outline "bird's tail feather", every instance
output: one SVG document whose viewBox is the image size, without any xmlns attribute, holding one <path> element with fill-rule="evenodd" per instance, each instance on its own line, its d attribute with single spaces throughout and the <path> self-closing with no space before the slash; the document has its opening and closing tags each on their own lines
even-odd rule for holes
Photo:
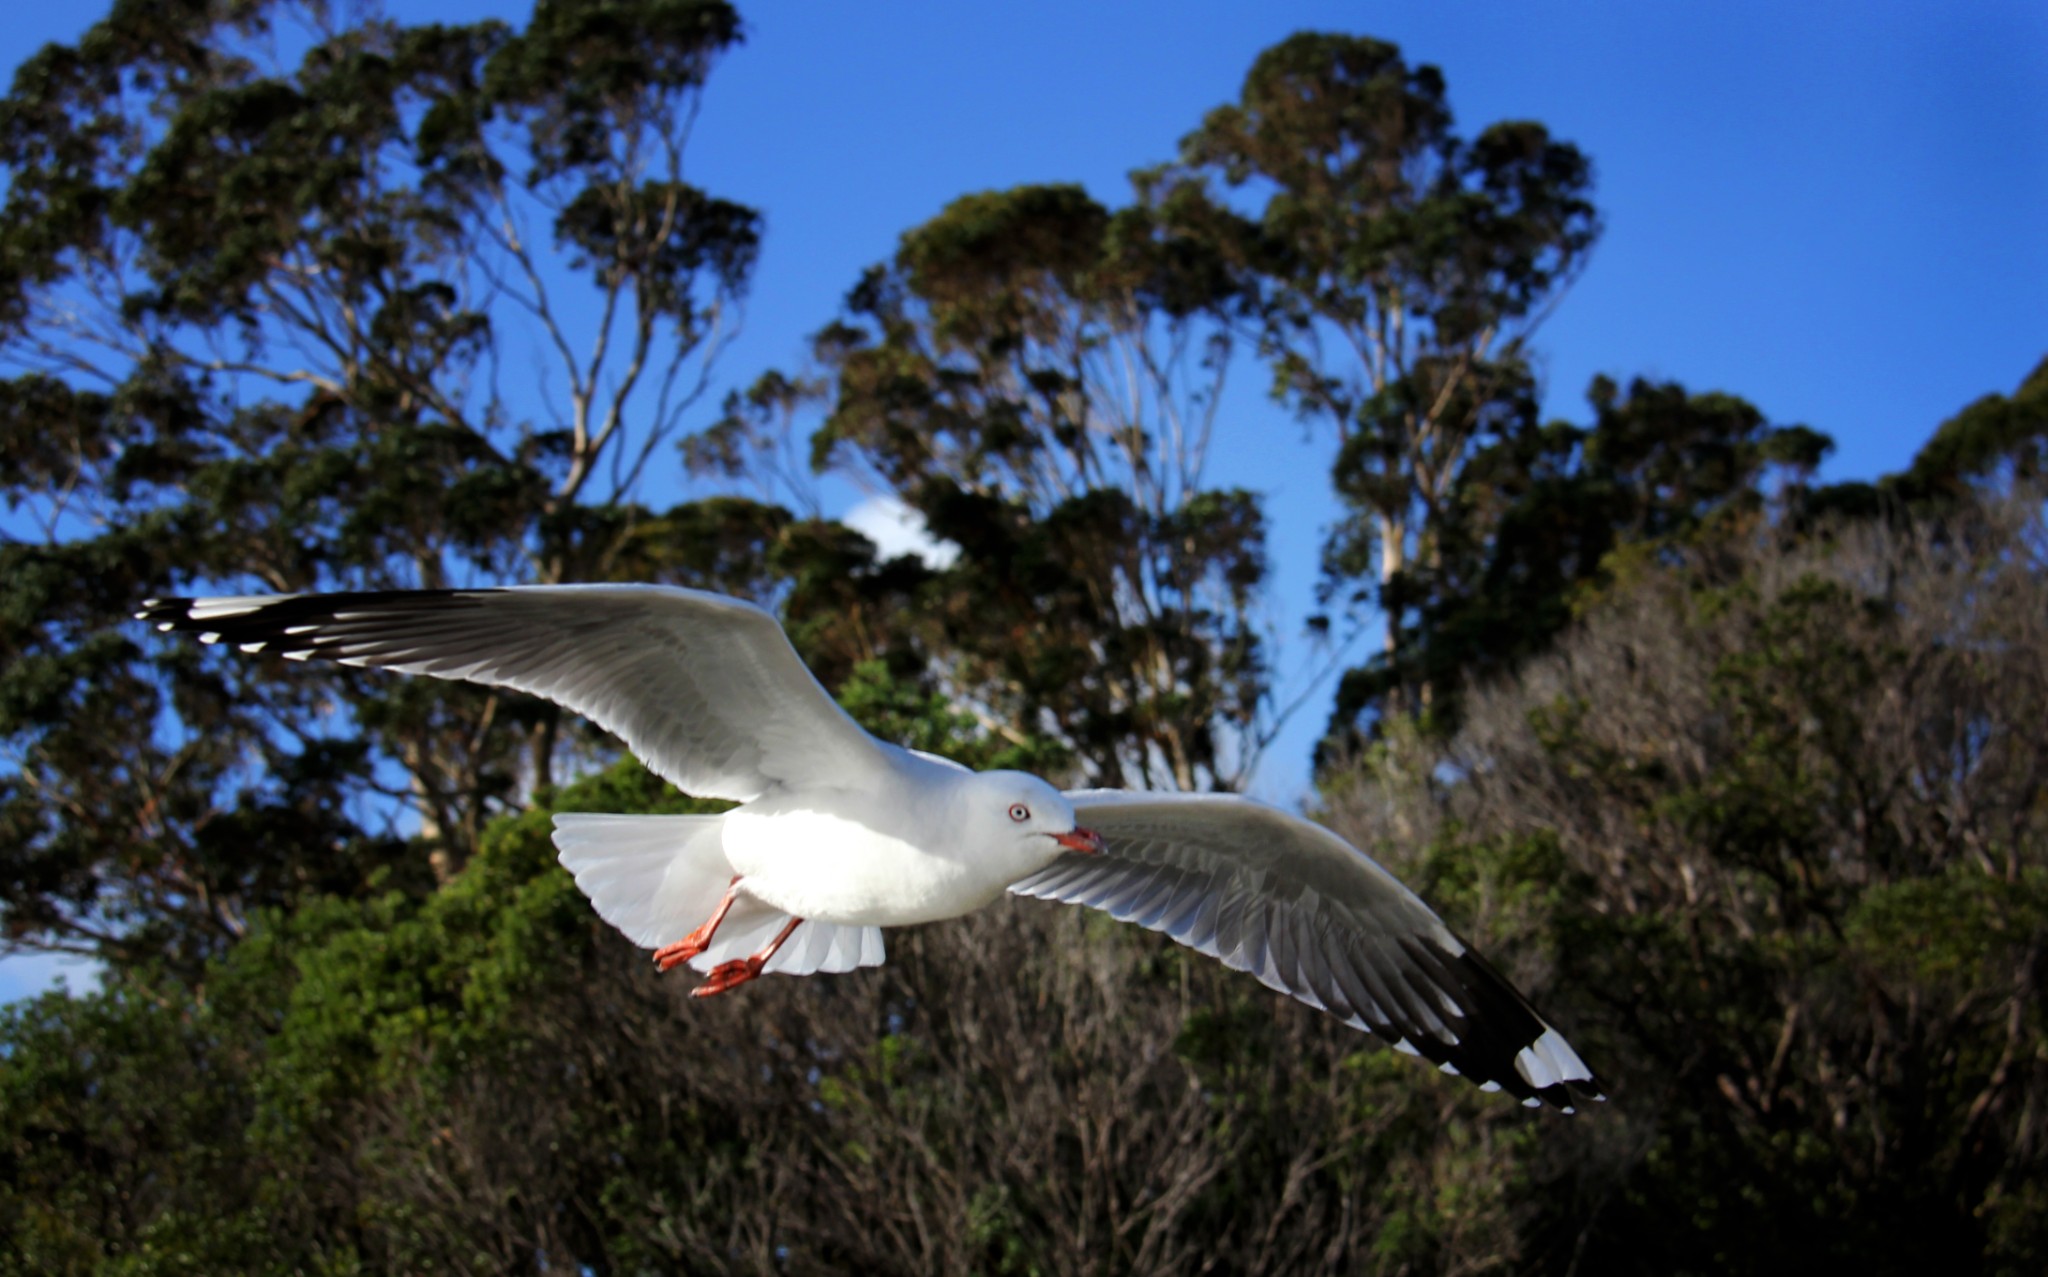
<svg viewBox="0 0 2048 1277">
<path fill-rule="evenodd" d="M 656 948 L 677 940 L 710 917 L 734 876 L 722 848 L 722 816 L 662 816 L 558 812 L 553 836 L 561 860 L 601 916 L 642 948 Z M 793 933 L 763 970 L 796 975 L 846 971 L 883 962 L 885 952 L 879 928 L 828 924 L 809 919 Z M 742 894 L 714 935 L 712 945 L 689 964 L 705 973 L 721 962 L 748 956 L 766 945 L 790 917 Z"/>
</svg>

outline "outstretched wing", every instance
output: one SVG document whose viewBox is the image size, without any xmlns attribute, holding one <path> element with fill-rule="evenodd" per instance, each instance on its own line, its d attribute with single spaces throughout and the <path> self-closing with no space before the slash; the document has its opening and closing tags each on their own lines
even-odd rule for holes
<svg viewBox="0 0 2048 1277">
<path fill-rule="evenodd" d="M 571 585 L 536 587 L 149 600 L 137 615 L 162 630 L 194 632 L 204 640 L 299 659 L 313 658 L 506 687 L 546 698 L 584 715 L 621 738 L 650 768 L 693 795 L 746 802 L 782 786 L 859 781 L 886 765 L 884 749 L 827 696 L 768 612 L 735 598 L 676 587 L 637 585 Z"/>
<path fill-rule="evenodd" d="M 1532 1106 L 1546 1101 L 1570 1113 L 1576 1100 L 1604 1098 L 1597 1080 L 1568 1044 L 1491 965 L 1461 942 L 1423 902 L 1368 856 L 1321 826 L 1238 796 L 1079 791 L 1068 794 L 1080 822 L 1102 836 L 1106 849 L 1101 855 L 1070 854 L 1010 888 L 1016 894 L 1086 905 L 1167 935 L 1308 1004 L 1492 1089 L 1505 1089 Z"/>
</svg>

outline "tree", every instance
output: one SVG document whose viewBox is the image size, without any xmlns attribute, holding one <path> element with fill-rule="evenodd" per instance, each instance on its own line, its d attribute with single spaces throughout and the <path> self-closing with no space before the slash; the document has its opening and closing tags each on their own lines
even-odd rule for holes
<svg viewBox="0 0 2048 1277">
<path fill-rule="evenodd" d="M 2037 800 L 2048 765 L 2035 724 L 2048 696 L 2048 565 L 2041 560 L 2039 497 L 2025 493 L 1952 506 L 1936 522 L 1828 526 L 1798 541 L 1752 523 L 1704 530 L 1688 547 L 1631 555 L 1554 651 L 1468 697 L 1463 729 L 1447 743 L 1410 735 L 1390 741 L 1337 796 L 1339 828 L 1383 832 L 1382 854 L 1428 846 L 1411 875 L 1434 900 L 1473 902 L 1496 929 L 1549 941 L 1558 1010 L 1626 1082 L 1574 1154 L 1585 1191 L 1606 1203 L 1571 1245 L 1583 1271 L 1778 1272 L 1786 1266 L 2031 1272 L 2048 1244 L 2041 1226 L 2048 1045 L 2040 987 L 2048 941 L 2048 840 Z"/>
<path fill-rule="evenodd" d="M 1408 66 L 1395 46 L 1369 38 L 1301 33 L 1263 52 L 1252 66 L 1237 103 L 1215 108 L 1183 142 L 1180 163 L 1151 177 L 1172 193 L 1162 197 L 1262 280 L 1266 308 L 1260 347 L 1273 366 L 1275 392 L 1309 420 L 1327 423 L 1338 437 L 1335 483 L 1355 520 L 1338 531 L 1332 590 L 1363 579 L 1356 601 L 1372 603 L 1385 620 L 1385 669 L 1414 670 L 1401 651 L 1416 602 L 1401 586 L 1413 566 L 1432 573 L 1442 567 L 1442 537 L 1475 450 L 1504 437 L 1529 416 L 1528 337 L 1588 254 L 1597 232 L 1589 162 L 1535 122 L 1498 122 L 1468 141 L 1455 132 L 1442 76 L 1433 66 Z M 1433 689 L 1426 680 L 1387 688 L 1388 708 L 1413 712 L 1427 709 Z M 1232 216 L 1224 188 L 1244 189 L 1264 202 L 1251 220 Z"/>
<path fill-rule="evenodd" d="M 1355 750 L 1359 725 L 1378 722 L 1404 686 L 1432 688 L 1431 730 L 1447 733 L 1456 727 L 1462 688 L 1502 675 L 1544 650 L 1572 619 L 1576 606 L 1606 578 L 1612 553 L 1648 554 L 1687 543 L 1712 523 L 1769 517 L 1790 522 L 1805 516 L 1811 475 L 1833 442 L 1803 425 L 1772 425 L 1755 406 L 1726 393 L 1691 393 L 1678 384 L 1635 380 L 1625 391 L 1603 375 L 1587 391 L 1594 420 L 1587 426 L 1522 420 L 1473 451 L 1439 508 L 1432 563 L 1410 563 L 1389 584 L 1410 619 L 1384 655 L 1348 672 L 1339 684 L 1325 750 Z M 1330 547 L 1333 576 L 1361 573 L 1373 543 L 1339 536 Z"/>
<path fill-rule="evenodd" d="M 401 804 L 420 822 L 444 877 L 469 854 L 492 807 L 549 778 L 561 739 L 553 706 L 447 685 L 370 686 L 351 673 L 154 652 L 104 628 L 153 593 L 604 579 L 646 534 L 634 492 L 700 392 L 744 291 L 758 245 L 758 215 L 682 181 L 682 151 L 711 66 L 740 37 L 737 15 L 720 0 L 541 0 L 527 26 L 407 27 L 375 15 L 341 26 L 325 4 L 187 2 L 120 6 L 73 47 L 50 46 L 22 67 L 0 113 L 7 196 L 0 227 L 0 447 L 9 506 L 1 711 L 12 766 L 0 786 L 9 938 L 115 956 L 205 951 L 240 934 L 252 909 L 307 891 L 341 890 L 406 857 L 387 823 Z M 532 348 L 554 363 L 513 385 Z"/>
<path fill-rule="evenodd" d="M 1252 493 L 1205 485 L 1203 471 L 1231 346 L 1227 320 L 1241 301 L 1241 283 L 1221 259 L 1145 202 L 1111 212 L 1071 185 L 966 195 L 905 236 L 892 262 L 871 269 L 848 297 L 846 318 L 821 332 L 815 346 L 829 378 L 830 409 L 812 441 L 814 464 L 843 468 L 903 500 L 958 557 L 929 573 L 899 627 L 914 656 L 905 672 L 927 676 L 1012 741 L 1047 736 L 1091 783 L 1228 788 L 1249 770 L 1262 743 L 1267 678 L 1253 605 L 1264 571 L 1263 516 Z M 801 383 L 776 376 L 724 428 L 764 444 Z"/>
<path fill-rule="evenodd" d="M 1983 396 L 1943 423 L 1902 473 L 1884 477 L 1873 490 L 1857 485 L 1845 485 L 1832 496 L 1847 509 L 1866 513 L 1880 500 L 1929 512 L 1966 499 L 1976 491 L 2001 491 L 2016 483 L 2034 485 L 2048 468 L 2048 359 L 2044 359 L 2026 376 L 2012 396 L 1995 393 Z"/>
</svg>

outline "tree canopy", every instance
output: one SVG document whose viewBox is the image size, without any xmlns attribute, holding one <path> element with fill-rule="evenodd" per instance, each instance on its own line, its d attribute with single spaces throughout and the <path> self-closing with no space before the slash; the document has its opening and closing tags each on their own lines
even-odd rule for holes
<svg viewBox="0 0 2048 1277">
<path fill-rule="evenodd" d="M 1414 603 L 1406 576 L 1442 569 L 1445 530 L 1473 455 L 1515 434 L 1530 413 L 1529 336 L 1586 257 L 1598 233 L 1590 161 L 1535 121 L 1500 121 L 1468 139 L 1456 132 L 1441 71 L 1408 64 L 1396 46 L 1369 38 L 1303 32 L 1261 53 L 1246 76 L 1238 102 L 1216 108 L 1183 141 L 1180 163 L 1149 176 L 1264 281 L 1260 349 L 1272 366 L 1274 392 L 1307 419 L 1333 427 L 1340 446 L 1334 486 L 1355 515 L 1336 531 L 1329 592 L 1373 605 L 1386 622 L 1383 667 L 1412 675 L 1422 667 L 1401 652 Z M 1383 688 L 1388 708 L 1413 712 L 1429 708 L 1432 684 L 1410 679 Z M 1227 192 L 1253 191 L 1261 206 L 1240 213 Z"/>
<path fill-rule="evenodd" d="M 848 316 L 819 333 L 818 352 L 833 381 L 830 408 L 812 442 L 818 462 L 864 470 L 920 514 L 931 532 L 959 549 L 943 593 L 918 610 L 956 698 L 989 706 L 1021 730 L 1045 714 L 1044 728 L 1093 782 L 1207 789 L 1243 775 L 1256 757 L 1266 673 L 1253 609 L 1265 571 L 1263 514 L 1253 493 L 1206 484 L 1204 470 L 1231 348 L 1227 317 L 1240 306 L 1239 287 L 1217 255 L 1140 203 L 1111 212 L 1074 186 L 966 195 L 905 236 L 892 263 L 872 269 L 848 297 Z"/>
<path fill-rule="evenodd" d="M 324 4 L 121 5 L 73 48 L 52 45 L 22 67 L 0 116 L 8 189 L 0 214 L 0 351 L 14 374 L 0 389 L 10 533 L 1 551 L 9 581 L 5 730 L 19 757 L 4 792 L 8 931 L 104 956 L 199 956 L 243 933 L 252 910 L 425 868 L 371 809 L 402 789 L 443 878 L 473 850 L 486 819 L 550 777 L 560 737 L 553 707 L 468 689 L 388 689 L 334 669 L 237 665 L 144 650 L 105 626 L 142 596 L 253 585 L 276 590 L 604 578 L 663 527 L 633 503 L 640 478 L 681 427 L 746 287 L 759 240 L 759 214 L 684 183 L 681 152 L 711 65 L 740 35 L 726 4 L 539 4 L 528 26 L 407 27 L 382 17 L 342 26 Z M 505 342 L 551 349 L 559 365 L 515 396 L 496 369 Z"/>
</svg>

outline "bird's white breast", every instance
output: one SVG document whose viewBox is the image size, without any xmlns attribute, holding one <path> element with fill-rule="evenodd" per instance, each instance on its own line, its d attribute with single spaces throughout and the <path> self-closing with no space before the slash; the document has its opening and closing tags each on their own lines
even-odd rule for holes
<svg viewBox="0 0 2048 1277">
<path fill-rule="evenodd" d="M 794 916 L 839 924 L 892 926 L 940 920 L 965 914 L 994 900 L 1020 871 L 1005 860 L 947 840 L 945 822 L 915 810 L 898 795 L 850 795 L 841 790 L 825 799 L 793 797 L 767 798 L 728 812 L 723 827 L 724 851 L 747 893 Z"/>
</svg>

